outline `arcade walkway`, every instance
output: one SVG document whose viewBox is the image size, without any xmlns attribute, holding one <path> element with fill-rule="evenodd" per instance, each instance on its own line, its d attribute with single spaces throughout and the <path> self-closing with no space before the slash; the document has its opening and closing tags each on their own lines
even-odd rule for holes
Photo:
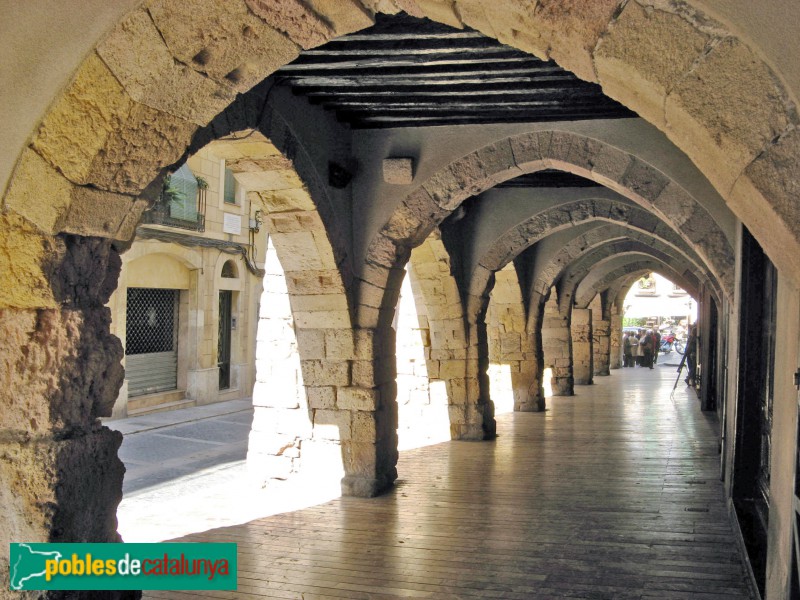
<svg viewBox="0 0 800 600">
<path fill-rule="evenodd" d="M 192 541 L 236 541 L 239 545 L 239 592 L 207 592 L 212 597 L 319 599 L 464 598 L 720 599 L 751 598 L 727 516 L 720 482 L 716 416 L 703 414 L 681 381 L 673 401 L 670 397 L 676 369 L 664 366 L 652 370 L 618 369 L 591 387 L 578 387 L 578 397 L 549 399 L 548 412 L 499 415 L 496 442 L 452 442 L 401 453 L 399 484 L 393 492 L 376 499 L 343 498 L 317 507 L 191 536 Z M 147 598 L 191 598 L 199 593 L 149 592 Z"/>
</svg>

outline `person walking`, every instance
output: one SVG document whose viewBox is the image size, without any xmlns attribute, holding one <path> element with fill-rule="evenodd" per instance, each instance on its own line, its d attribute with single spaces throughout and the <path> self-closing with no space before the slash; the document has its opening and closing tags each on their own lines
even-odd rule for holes
<svg viewBox="0 0 800 600">
<path fill-rule="evenodd" d="M 640 347 L 642 350 L 642 366 L 653 370 L 653 336 L 649 330 L 645 330 L 644 334 L 640 339 Z"/>
<path fill-rule="evenodd" d="M 661 335 L 657 328 L 653 328 L 653 337 L 654 341 L 653 346 L 653 364 L 656 364 L 658 356 L 660 349 L 662 336 Z"/>
<path fill-rule="evenodd" d="M 639 331 L 630 334 L 631 352 L 632 360 L 631 367 L 639 366 L 641 361 L 641 350 L 639 347 L 639 336 L 640 332 Z"/>
<path fill-rule="evenodd" d="M 634 363 L 633 360 L 632 349 L 632 345 L 631 340 L 632 334 L 625 332 L 623 339 L 623 367 L 632 367 Z"/>
</svg>

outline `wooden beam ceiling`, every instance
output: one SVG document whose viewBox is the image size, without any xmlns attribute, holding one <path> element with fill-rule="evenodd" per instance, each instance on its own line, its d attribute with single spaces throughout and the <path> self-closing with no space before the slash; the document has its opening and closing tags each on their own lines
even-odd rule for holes
<svg viewBox="0 0 800 600">
<path fill-rule="evenodd" d="M 469 124 L 512 123 L 636 117 L 634 113 L 602 94 L 599 86 L 580 80 L 551 61 L 543 61 L 471 30 L 457 30 L 438 23 L 403 15 L 378 15 L 375 26 L 356 34 L 344 36 L 315 49 L 303 51 L 295 61 L 275 72 L 276 84 L 291 87 L 293 92 L 336 114 L 337 119 L 355 128 L 386 128 Z"/>
</svg>

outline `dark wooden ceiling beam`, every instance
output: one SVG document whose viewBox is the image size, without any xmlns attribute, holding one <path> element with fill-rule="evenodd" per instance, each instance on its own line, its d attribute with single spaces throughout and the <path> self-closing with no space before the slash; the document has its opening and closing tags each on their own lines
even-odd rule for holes
<svg viewBox="0 0 800 600">
<path fill-rule="evenodd" d="M 600 87 L 580 80 L 551 61 L 543 61 L 470 30 L 456 30 L 444 25 L 403 15 L 392 16 L 378 15 L 375 26 L 354 35 L 344 36 L 317 48 L 301 52 L 297 60 L 275 72 L 275 84 L 290 87 L 294 93 L 336 114 L 337 119 L 355 128 L 373 128 L 493 123 L 557 121 L 631 117 L 633 113 L 602 94 Z"/>
</svg>

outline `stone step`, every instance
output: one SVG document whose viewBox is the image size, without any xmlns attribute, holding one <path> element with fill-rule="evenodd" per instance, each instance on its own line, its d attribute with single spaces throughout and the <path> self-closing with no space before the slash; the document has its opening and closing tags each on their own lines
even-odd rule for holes
<svg viewBox="0 0 800 600">
<path fill-rule="evenodd" d="M 184 408 L 188 408 L 196 406 L 196 401 L 192 399 L 184 399 L 180 400 L 172 401 L 160 404 L 138 408 L 128 409 L 128 418 L 139 416 L 160 412 L 175 410 Z"/>
<path fill-rule="evenodd" d="M 185 400 L 185 390 L 169 390 L 150 394 L 132 397 L 128 397 L 128 411 L 143 409 L 149 407 L 163 405 L 161 404 Z"/>
</svg>

